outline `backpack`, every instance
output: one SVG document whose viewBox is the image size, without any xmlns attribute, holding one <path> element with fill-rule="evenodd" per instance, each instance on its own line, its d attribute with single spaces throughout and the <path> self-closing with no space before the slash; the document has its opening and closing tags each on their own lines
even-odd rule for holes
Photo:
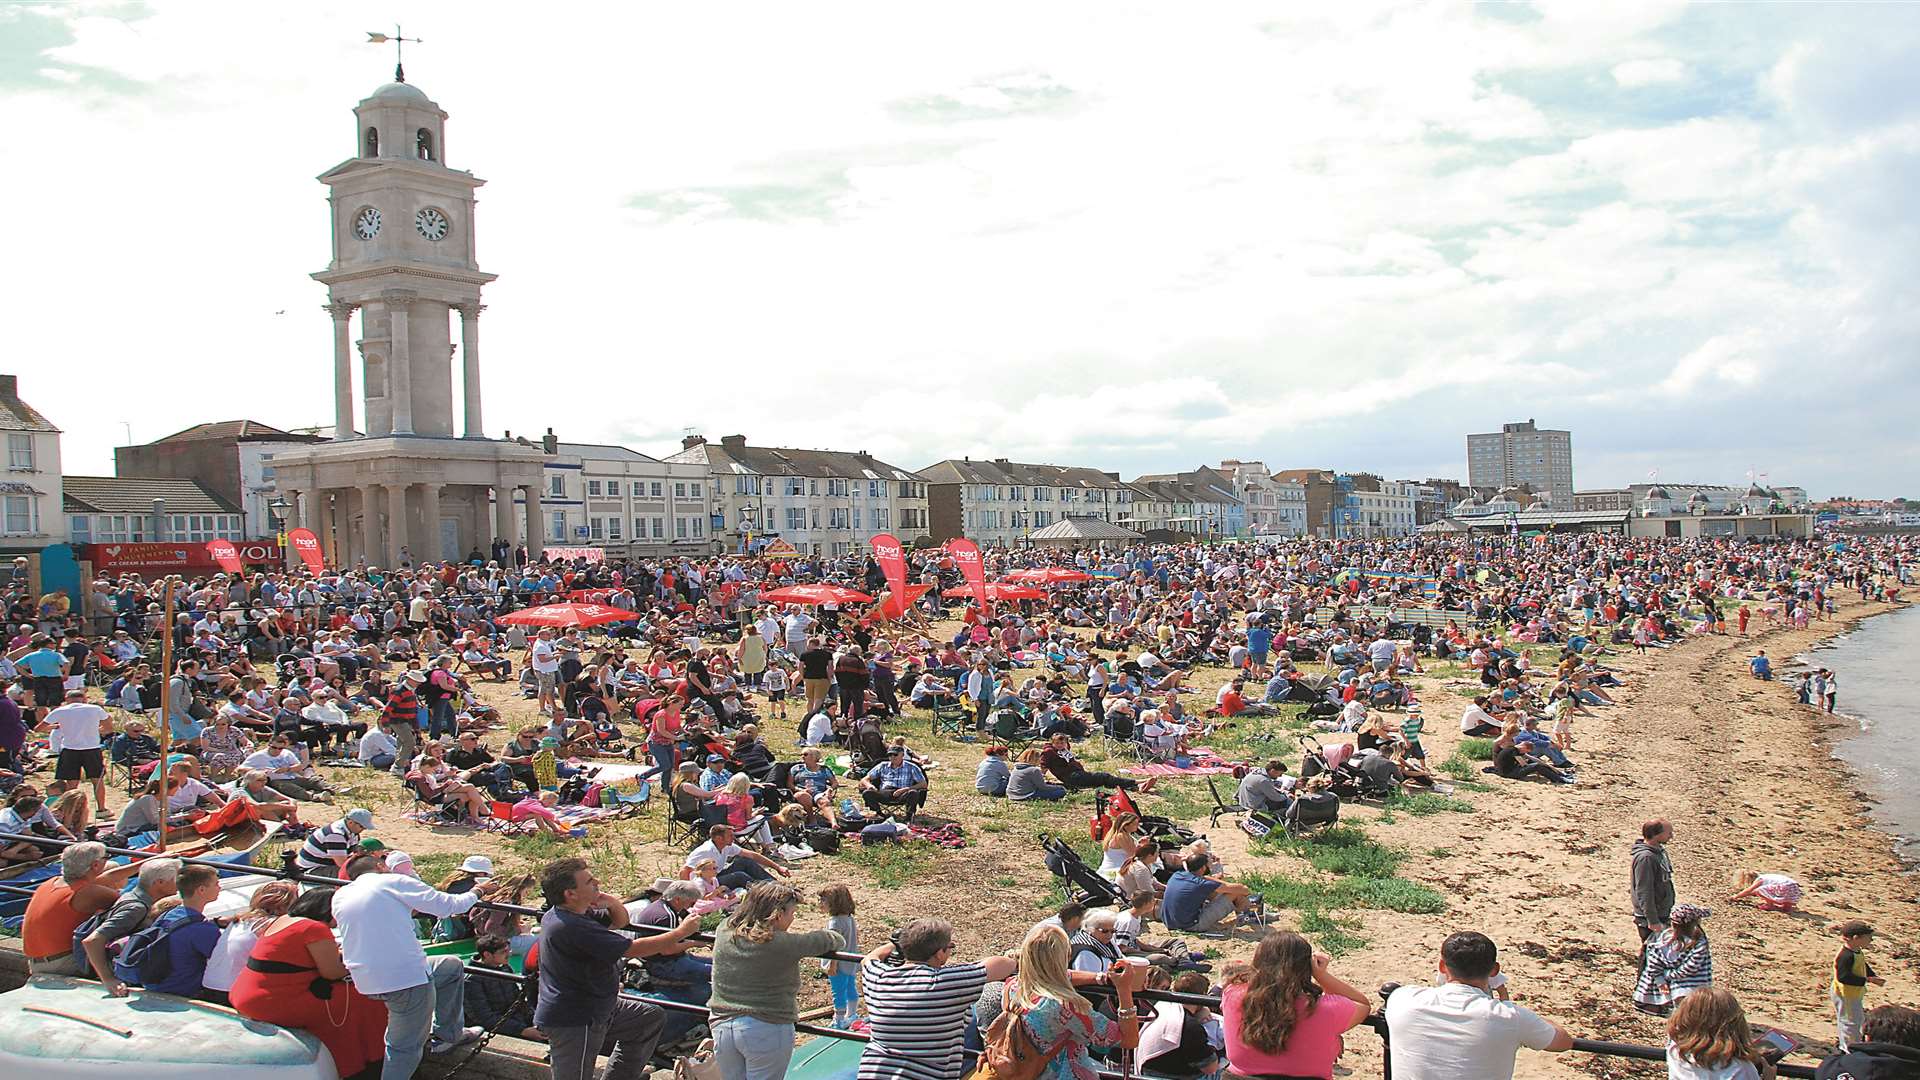
<svg viewBox="0 0 1920 1080">
<path fill-rule="evenodd" d="M 814 827 L 805 829 L 804 840 L 807 845 L 820 854 L 829 855 L 838 853 L 841 845 L 840 835 L 832 829 L 821 827 Z"/>
<path fill-rule="evenodd" d="M 137 932 L 126 939 L 113 963 L 115 977 L 131 985 L 149 986 L 167 980 L 174 973 L 168 940 L 172 933 L 190 924 L 194 911 L 183 907 L 168 912 L 150 926 Z"/>
<path fill-rule="evenodd" d="M 1036 1080 L 1063 1044 L 1044 1050 L 1035 1043 L 1027 1026 L 1016 1013 L 1013 1007 L 1010 985 L 1002 985 L 1003 1009 L 983 1034 L 984 1047 L 974 1077 L 979 1080 Z"/>
</svg>

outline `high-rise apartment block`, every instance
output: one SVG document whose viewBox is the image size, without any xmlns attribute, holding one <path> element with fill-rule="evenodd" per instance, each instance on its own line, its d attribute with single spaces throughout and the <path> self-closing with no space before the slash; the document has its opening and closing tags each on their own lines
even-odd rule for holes
<svg viewBox="0 0 1920 1080">
<path fill-rule="evenodd" d="M 1476 488 L 1501 489 L 1524 486 L 1549 499 L 1549 506 L 1570 510 L 1573 505 L 1573 481 L 1570 431 L 1538 429 L 1533 419 L 1524 422 L 1504 424 L 1499 432 L 1467 435 L 1469 485 Z"/>
</svg>

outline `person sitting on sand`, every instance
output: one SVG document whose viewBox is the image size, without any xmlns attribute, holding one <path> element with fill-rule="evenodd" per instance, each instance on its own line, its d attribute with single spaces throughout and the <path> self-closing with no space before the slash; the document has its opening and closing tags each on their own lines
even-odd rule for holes
<svg viewBox="0 0 1920 1080">
<path fill-rule="evenodd" d="M 1574 782 L 1573 777 L 1545 761 L 1536 758 L 1518 748 L 1516 741 L 1519 725 L 1513 724 L 1504 729 L 1496 741 L 1492 767 L 1496 774 L 1508 779 L 1524 779 L 1540 775 L 1557 784 L 1570 784 Z"/>
<path fill-rule="evenodd" d="M 1749 661 L 1750 672 L 1753 676 L 1764 681 L 1772 681 L 1773 677 L 1771 662 L 1764 649 L 1760 649 Z"/>
<path fill-rule="evenodd" d="M 1803 894 L 1802 886 L 1788 875 L 1773 873 L 1762 873 L 1749 869 L 1741 869 L 1735 874 L 1736 892 L 1728 900 L 1737 901 L 1751 897 L 1757 898 L 1759 910 L 1792 913 Z"/>
</svg>

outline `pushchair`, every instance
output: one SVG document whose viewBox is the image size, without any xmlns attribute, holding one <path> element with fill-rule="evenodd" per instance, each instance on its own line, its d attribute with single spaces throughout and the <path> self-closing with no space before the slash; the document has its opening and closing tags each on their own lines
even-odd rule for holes
<svg viewBox="0 0 1920 1080">
<path fill-rule="evenodd" d="M 1142 814 L 1131 797 L 1124 789 L 1114 789 L 1111 794 L 1097 793 L 1095 800 L 1095 814 L 1090 821 L 1090 833 L 1097 843 L 1103 838 L 1113 818 L 1123 813 L 1134 815 L 1139 822 L 1141 834 L 1163 845 L 1182 846 L 1200 838 L 1194 831 L 1163 816 Z"/>
</svg>

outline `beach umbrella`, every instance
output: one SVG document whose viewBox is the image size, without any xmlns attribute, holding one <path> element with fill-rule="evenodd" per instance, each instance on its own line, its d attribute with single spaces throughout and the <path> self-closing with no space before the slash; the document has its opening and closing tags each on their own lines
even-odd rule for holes
<svg viewBox="0 0 1920 1080">
<path fill-rule="evenodd" d="M 989 582 L 984 586 L 988 599 L 997 601 L 1044 600 L 1047 595 L 1045 591 L 1031 586 L 1005 582 Z M 966 598 L 974 596 L 974 590 L 969 586 L 960 586 L 943 591 L 942 596 L 949 598 Z"/>
<path fill-rule="evenodd" d="M 612 588 L 592 588 L 590 589 L 576 589 L 569 592 L 568 600 L 578 603 L 600 604 L 607 601 L 619 590 Z"/>
<path fill-rule="evenodd" d="M 816 605 L 831 603 L 846 604 L 871 602 L 873 597 L 865 593 L 837 586 L 818 584 L 804 584 L 775 589 L 760 594 L 760 600 L 765 603 L 782 603 Z"/>
<path fill-rule="evenodd" d="M 501 617 L 499 621 L 506 624 L 546 627 L 589 627 L 620 621 L 638 619 L 637 613 L 623 609 L 595 604 L 558 603 L 520 610 Z"/>
<path fill-rule="evenodd" d="M 1091 580 L 1091 574 L 1075 569 L 1056 567 L 1040 568 L 1015 570 L 1005 575 L 1008 580 L 1046 585 L 1086 581 Z"/>
</svg>

